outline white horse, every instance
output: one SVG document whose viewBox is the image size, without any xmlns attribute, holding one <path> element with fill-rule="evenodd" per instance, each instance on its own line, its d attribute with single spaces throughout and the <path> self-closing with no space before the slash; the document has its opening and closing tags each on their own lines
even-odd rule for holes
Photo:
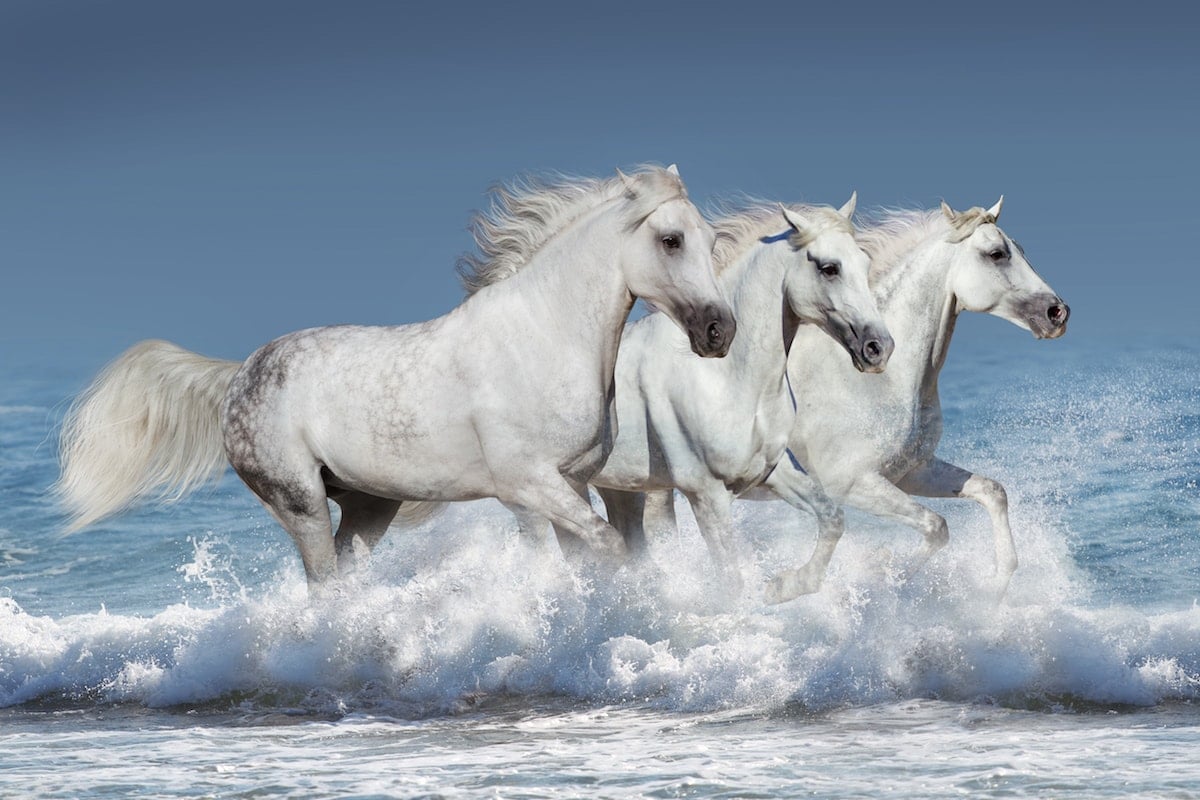
<svg viewBox="0 0 1200 800">
<path fill-rule="evenodd" d="M 604 553 L 624 551 L 621 537 L 586 503 L 586 483 L 602 466 L 612 445 L 613 373 L 621 332 L 636 297 L 646 298 L 686 331 L 692 351 L 706 357 L 724 357 L 735 335 L 734 317 L 716 285 L 712 263 L 713 231 L 687 199 L 684 185 L 673 169 L 648 168 L 630 177 L 523 185 L 498 192 L 490 214 L 478 218 L 473 229 L 482 253 L 461 267 L 473 292 L 457 309 L 430 322 L 396 327 L 328 326 L 285 335 L 258 350 L 242 364 L 205 358 L 160 341 L 139 344 L 112 363 L 71 409 L 62 434 L 60 493 L 78 529 L 155 491 L 176 497 L 223 469 L 227 460 L 297 543 L 311 587 L 328 580 L 352 558 L 356 540 L 373 547 L 405 500 L 467 500 L 490 496 L 535 510 Z M 343 515 L 335 537 L 327 498 L 339 503 Z"/>
<path fill-rule="evenodd" d="M 688 498 L 719 574 L 728 588 L 739 591 L 742 582 L 733 546 L 732 501 L 737 494 L 766 480 L 784 453 L 795 415 L 787 383 L 788 351 L 799 327 L 809 324 L 832 345 L 828 357 L 844 367 L 872 373 L 884 370 L 893 345 L 868 287 L 868 258 L 856 243 L 851 218 L 856 200 L 853 196 L 840 210 L 816 206 L 753 206 L 715 221 L 719 241 L 715 253 L 718 279 L 738 318 L 738 334 L 727 358 L 715 363 L 688 356 L 683 335 L 667 318 L 655 313 L 626 326 L 616 366 L 616 405 L 619 427 L 613 450 L 602 470 L 590 480 L 606 504 L 609 521 L 622 531 L 632 551 L 644 547 L 643 510 L 644 492 L 677 487 Z M 787 499 L 808 505 L 794 492 Z M 559 540 L 570 550 L 570 540 L 560 533 Z M 532 520 L 522 517 L 522 528 L 529 528 Z"/>
<path fill-rule="evenodd" d="M 975 208 L 959 213 L 943 203 L 940 212 L 895 212 L 859 234 L 859 241 L 871 257 L 872 289 L 897 346 L 887 370 L 882 376 L 864 378 L 833 357 L 834 345 L 825 337 L 799 332 L 789 360 L 789 376 L 799 405 L 788 447 L 809 475 L 803 474 L 785 458 L 773 474 L 776 483 L 792 483 L 806 492 L 813 476 L 836 501 L 913 526 L 923 535 L 924 545 L 907 568 L 910 575 L 949 541 L 946 520 L 909 496 L 971 498 L 988 511 L 993 525 L 995 554 L 994 594 L 1002 597 L 1016 568 L 1017 556 L 1009 523 L 1006 491 L 1000 483 L 935 457 L 943 428 L 937 382 L 960 311 L 986 312 L 1007 320 L 1041 338 L 1057 338 L 1065 332 L 1070 309 L 1031 268 L 1020 247 L 996 225 L 1003 198 L 989 209 Z M 822 519 L 813 556 L 805 566 L 780 574 L 767 587 L 767 601 L 779 602 L 819 589 L 843 527 L 839 519 Z"/>
</svg>

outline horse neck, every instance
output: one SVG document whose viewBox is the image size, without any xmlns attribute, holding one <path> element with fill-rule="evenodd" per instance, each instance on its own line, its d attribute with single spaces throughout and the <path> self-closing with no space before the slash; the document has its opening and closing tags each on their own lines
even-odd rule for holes
<svg viewBox="0 0 1200 800">
<path fill-rule="evenodd" d="M 570 225 L 547 242 L 519 272 L 493 287 L 510 293 L 524 313 L 545 323 L 547 329 L 559 332 L 561 347 L 572 348 L 575 358 L 580 353 L 598 355 L 600 373 L 606 384 L 611 383 L 621 332 L 635 299 L 629 292 L 618 264 L 623 226 L 614 203 L 606 203 Z"/>
<path fill-rule="evenodd" d="M 787 356 L 799 322 L 792 314 L 783 292 L 784 280 L 790 253 L 773 244 L 756 244 L 723 270 L 720 277 L 722 288 L 731 301 L 738 326 L 729 354 L 724 360 L 731 371 L 759 385 L 774 379 L 782 384 L 787 366 Z"/>
<path fill-rule="evenodd" d="M 908 254 L 903 262 L 894 268 L 903 271 L 892 285 L 896 287 L 894 293 L 887 297 L 877 297 L 881 312 L 897 344 L 887 371 L 894 375 L 904 374 L 912 377 L 916 388 L 924 393 L 936 392 L 938 374 L 944 363 L 958 316 L 957 302 L 949 284 L 952 247 L 939 241 L 922 244 Z"/>
</svg>

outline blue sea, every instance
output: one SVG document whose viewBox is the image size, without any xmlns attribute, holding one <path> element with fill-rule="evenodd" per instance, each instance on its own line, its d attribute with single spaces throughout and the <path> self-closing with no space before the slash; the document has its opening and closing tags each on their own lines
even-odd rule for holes
<svg viewBox="0 0 1200 800">
<path fill-rule="evenodd" d="M 894 567 L 920 543 L 912 530 L 853 511 L 822 591 L 775 607 L 761 603 L 761 580 L 807 559 L 815 537 L 814 520 L 778 502 L 736 505 L 748 590 L 737 601 L 722 597 L 687 505 L 679 500 L 680 532 L 651 540 L 652 564 L 612 574 L 574 573 L 548 543 L 522 541 L 507 513 L 493 501 L 460 504 L 414 530 L 392 530 L 363 575 L 327 601 L 309 603 L 299 558 L 286 536 L 233 475 L 173 506 L 147 506 L 68 537 L 47 490 L 56 477 L 57 427 L 68 401 L 103 364 L 48 365 L 17 357 L 0 368 L 0 796 L 56 798 L 160 797 L 862 797 L 1200 797 L 1200 348 L 1175 341 L 1097 341 L 1072 331 L 1056 342 L 1035 342 L 1009 325 L 964 319 L 941 380 L 946 427 L 941 456 L 1000 480 L 1007 488 L 1021 565 L 999 606 L 982 591 L 992 567 L 992 536 L 984 510 L 963 501 L 928 501 L 950 521 L 951 544 L 907 583 Z"/>
</svg>

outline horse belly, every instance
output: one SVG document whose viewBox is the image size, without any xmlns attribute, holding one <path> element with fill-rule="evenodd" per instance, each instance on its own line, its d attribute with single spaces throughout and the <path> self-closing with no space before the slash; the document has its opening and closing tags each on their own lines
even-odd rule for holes
<svg viewBox="0 0 1200 800">
<path fill-rule="evenodd" d="M 595 467 L 590 482 L 597 486 L 628 491 L 638 491 L 647 486 L 653 475 L 650 465 L 657 460 L 661 461 L 661 451 L 652 445 L 648 448 L 646 416 L 642 408 L 618 410 L 615 419 L 615 437 L 612 425 L 606 427 L 607 447 L 602 447 L 600 452 L 590 452 L 587 460 Z"/>
<path fill-rule="evenodd" d="M 337 398 L 326 398 L 310 411 L 312 421 L 308 434 L 314 454 L 343 487 L 396 499 L 460 500 L 486 496 L 494 492 L 489 470 L 467 407 L 415 383 L 405 390 L 399 387 L 374 393 L 352 392 Z"/>
<path fill-rule="evenodd" d="M 491 495 L 495 491 L 474 437 L 464 432 L 443 429 L 437 437 L 426 437 L 417 433 L 404 437 L 385 436 L 363 438 L 352 435 L 337 438 L 337 444 L 325 443 L 314 448 L 319 459 L 331 475 L 331 482 L 337 486 L 393 499 L 434 500 L 465 500 Z"/>
<path fill-rule="evenodd" d="M 355 327 L 316 329 L 286 336 L 257 352 L 231 387 L 227 423 L 245 434 L 233 437 L 230 461 L 243 463 L 260 472 L 277 470 L 297 476 L 319 469 L 328 485 L 396 499 L 466 499 L 486 495 L 491 487 L 478 477 L 485 474 L 462 393 L 454 391 L 436 369 L 447 362 L 446 350 L 432 334 L 441 328 L 440 321 L 405 328 L 377 329 Z"/>
</svg>

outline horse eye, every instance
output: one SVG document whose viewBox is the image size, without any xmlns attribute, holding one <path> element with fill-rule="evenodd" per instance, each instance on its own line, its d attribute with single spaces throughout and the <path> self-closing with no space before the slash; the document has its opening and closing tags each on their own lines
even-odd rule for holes
<svg viewBox="0 0 1200 800">
<path fill-rule="evenodd" d="M 825 263 L 820 266 L 819 270 L 822 275 L 828 278 L 837 277 L 840 273 L 840 266 L 834 263 Z"/>
<path fill-rule="evenodd" d="M 678 250 L 682 245 L 682 236 L 677 234 L 670 234 L 662 237 L 661 241 L 665 249 L 670 250 Z"/>
<path fill-rule="evenodd" d="M 1008 256 L 1007 252 L 1001 249 L 997 248 L 988 254 L 990 258 L 994 261 L 999 261 L 1004 259 Z"/>
</svg>

